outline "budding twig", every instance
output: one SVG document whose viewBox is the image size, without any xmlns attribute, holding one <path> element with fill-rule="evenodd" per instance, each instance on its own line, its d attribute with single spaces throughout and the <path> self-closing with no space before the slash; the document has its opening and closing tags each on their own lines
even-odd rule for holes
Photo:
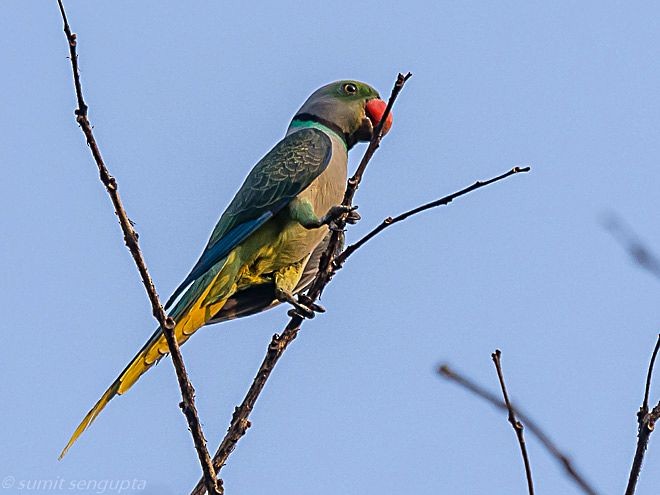
<svg viewBox="0 0 660 495">
<path fill-rule="evenodd" d="M 531 468 L 524 437 L 524 427 L 522 423 L 516 419 L 515 412 L 510 402 L 504 379 L 503 371 L 501 365 L 501 351 L 497 348 L 491 357 L 495 365 L 505 404 L 508 411 L 508 421 L 512 426 L 516 435 L 520 448 L 523 459 L 528 487 L 529 495 L 534 495 L 534 489 L 532 477 Z"/>
</svg>

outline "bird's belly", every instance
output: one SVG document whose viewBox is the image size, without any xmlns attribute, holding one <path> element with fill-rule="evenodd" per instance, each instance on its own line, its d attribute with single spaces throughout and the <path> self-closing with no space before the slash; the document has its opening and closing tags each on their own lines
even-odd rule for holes
<svg viewBox="0 0 660 495">
<path fill-rule="evenodd" d="M 266 224 L 254 235 L 255 245 L 251 245 L 251 238 L 241 249 L 243 255 L 250 254 L 245 260 L 237 277 L 237 289 L 255 284 L 271 281 L 273 274 L 306 258 L 323 238 L 327 231 L 327 227 L 310 230 L 304 228 L 292 222 L 287 222 L 283 228 L 276 229 L 278 221 L 273 221 L 271 225 Z"/>
</svg>

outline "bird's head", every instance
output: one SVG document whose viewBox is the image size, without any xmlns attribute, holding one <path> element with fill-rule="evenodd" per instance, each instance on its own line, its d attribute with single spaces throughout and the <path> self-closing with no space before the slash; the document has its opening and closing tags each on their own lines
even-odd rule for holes
<svg viewBox="0 0 660 495">
<path fill-rule="evenodd" d="M 381 120 L 387 104 L 380 97 L 377 91 L 366 83 L 352 80 L 342 80 L 325 85 L 314 92 L 303 105 L 294 117 L 294 121 L 310 120 L 326 126 L 343 136 L 349 149 L 358 141 L 371 141 L 374 129 Z M 383 127 L 383 135 L 388 132 L 392 124 L 392 116 L 390 112 Z"/>
</svg>

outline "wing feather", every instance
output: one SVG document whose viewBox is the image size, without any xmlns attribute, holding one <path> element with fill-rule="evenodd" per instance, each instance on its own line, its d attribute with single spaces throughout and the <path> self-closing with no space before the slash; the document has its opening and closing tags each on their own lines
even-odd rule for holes
<svg viewBox="0 0 660 495">
<path fill-rule="evenodd" d="M 305 128 L 287 136 L 276 145 L 252 170 L 217 224 L 204 251 L 190 273 L 174 292 L 165 305 L 166 310 L 190 284 L 227 256 L 232 250 L 267 221 L 289 204 L 291 200 L 310 185 L 326 168 L 330 160 L 332 148 L 332 141 L 323 131 L 313 128 Z"/>
</svg>

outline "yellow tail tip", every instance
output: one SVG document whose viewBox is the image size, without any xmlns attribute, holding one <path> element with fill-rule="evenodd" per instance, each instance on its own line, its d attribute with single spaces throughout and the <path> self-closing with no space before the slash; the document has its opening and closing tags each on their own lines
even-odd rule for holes
<svg viewBox="0 0 660 495">
<path fill-rule="evenodd" d="M 112 398 L 118 394 L 119 380 L 116 380 L 103 395 L 87 414 L 78 426 L 67 443 L 57 459 L 61 461 L 71 447 L 88 427 L 91 425 L 98 415 L 105 407 Z"/>
</svg>

